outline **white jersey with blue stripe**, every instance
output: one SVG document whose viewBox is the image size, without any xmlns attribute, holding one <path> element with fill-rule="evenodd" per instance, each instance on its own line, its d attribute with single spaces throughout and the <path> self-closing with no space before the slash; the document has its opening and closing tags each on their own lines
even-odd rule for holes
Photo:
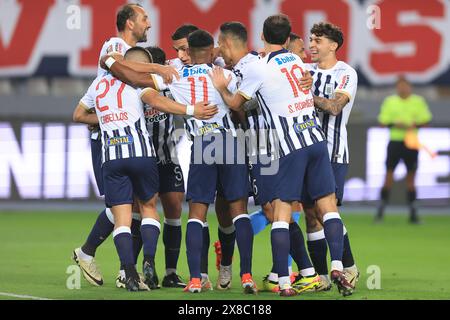
<svg viewBox="0 0 450 320">
<path fill-rule="evenodd" d="M 206 135 L 210 133 L 229 132 L 236 137 L 236 129 L 231 117 L 231 111 L 223 100 L 219 92 L 215 89 L 209 76 L 208 72 L 212 70 L 213 64 L 202 64 L 198 65 L 187 65 L 179 70 L 180 80 L 175 80 L 169 85 L 164 84 L 163 79 L 157 75 L 152 75 L 158 91 L 169 89 L 176 102 L 188 105 L 203 101 L 209 101 L 211 105 L 217 105 L 219 111 L 215 116 L 208 120 L 198 120 L 193 117 L 188 118 L 184 118 L 186 130 L 190 139 L 196 136 Z M 236 92 L 236 78 L 232 72 L 228 70 L 224 70 L 226 77 L 232 75 L 232 80 L 228 87 L 232 92 Z"/>
<path fill-rule="evenodd" d="M 174 122 L 174 117 L 172 114 L 161 112 L 154 108 L 146 104 L 145 105 L 145 115 L 148 131 L 151 136 L 153 144 L 157 155 L 157 159 L 159 163 L 166 163 L 171 162 L 178 163 L 176 151 L 176 146 L 173 134 L 175 129 Z M 161 91 L 160 94 L 173 100 L 169 90 Z"/>
<path fill-rule="evenodd" d="M 113 37 L 105 41 L 100 51 L 97 72 L 97 77 L 105 75 L 109 72 L 100 66 L 100 59 L 104 56 L 110 54 L 119 54 L 124 56 L 126 52 L 131 46 L 126 43 L 122 38 L 118 37 Z M 91 139 L 96 140 L 100 138 L 99 132 L 95 131 L 91 135 Z"/>
<path fill-rule="evenodd" d="M 258 154 L 267 154 L 267 131 L 261 129 L 267 129 L 265 123 L 261 110 L 258 106 L 257 100 L 253 99 L 245 104 L 244 108 L 246 112 L 247 120 L 246 126 L 249 131 L 249 139 L 246 141 L 247 155 L 252 158 Z M 231 69 L 237 78 L 237 86 L 238 90 L 246 72 L 245 70 L 248 65 L 260 59 L 260 58 L 257 52 L 252 51 L 239 60 L 239 62 Z"/>
<path fill-rule="evenodd" d="M 321 121 L 321 125 L 327 139 L 330 158 L 332 163 L 336 163 L 349 164 L 349 153 L 346 124 L 347 125 L 354 102 L 357 89 L 357 85 L 358 79 L 356 71 L 350 66 L 344 62 L 338 61 L 331 69 L 320 69 L 317 64 L 307 64 L 307 67 L 313 77 L 313 84 L 312 91 L 314 95 L 329 99 L 334 98 L 335 94 L 339 92 L 348 96 L 349 101 L 340 114 L 336 116 L 317 110 Z"/>
<path fill-rule="evenodd" d="M 146 125 L 144 114 L 144 104 L 141 99 L 141 89 L 136 89 L 126 84 L 115 78 L 110 74 L 106 74 L 95 79 L 89 88 L 87 92 L 80 101 L 80 104 L 88 110 L 95 110 L 99 121 L 103 150 L 102 157 L 103 163 L 110 160 L 123 159 L 137 157 L 152 157 L 156 156 Z"/>
<path fill-rule="evenodd" d="M 319 125 L 320 123 L 315 110 L 313 97 L 310 90 L 306 91 L 301 89 L 299 81 L 306 67 L 298 56 L 284 49 L 268 54 L 262 59 L 248 65 L 245 72 L 245 76 L 239 87 L 239 93 L 249 100 L 255 96 L 258 100 L 268 130 L 269 140 L 269 153 L 273 159 L 283 157 L 294 151 L 325 140 L 325 137 Z"/>
</svg>

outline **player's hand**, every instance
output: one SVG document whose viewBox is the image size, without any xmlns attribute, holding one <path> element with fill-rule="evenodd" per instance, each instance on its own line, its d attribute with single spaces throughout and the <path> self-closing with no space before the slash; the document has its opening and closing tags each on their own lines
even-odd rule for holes
<svg viewBox="0 0 450 320">
<path fill-rule="evenodd" d="M 171 84 L 173 80 L 173 76 L 174 77 L 178 80 L 180 79 L 179 73 L 177 71 L 173 66 L 167 65 L 159 65 L 156 70 L 155 73 L 162 77 L 164 81 L 165 84 Z"/>
<path fill-rule="evenodd" d="M 111 57 L 115 59 L 117 61 L 123 60 L 123 56 L 119 54 L 115 53 L 111 54 L 108 54 L 101 57 L 100 62 L 100 67 L 106 70 L 110 69 L 106 66 L 106 64 L 105 63 L 107 59 Z"/>
<path fill-rule="evenodd" d="M 210 105 L 208 101 L 201 101 L 203 102 L 196 103 L 194 106 L 194 117 L 199 120 L 206 120 L 210 119 L 215 115 L 218 113 L 218 107 L 215 105 Z"/>
<path fill-rule="evenodd" d="M 208 74 L 212 81 L 214 87 L 219 91 L 225 90 L 228 86 L 232 79 L 231 73 L 227 78 L 226 78 L 224 74 L 223 68 L 219 67 L 213 67 L 212 71 L 208 71 Z"/>
<path fill-rule="evenodd" d="M 88 125 L 88 129 L 91 133 L 99 131 L 100 129 L 99 125 Z"/>
<path fill-rule="evenodd" d="M 303 72 L 303 76 L 300 80 L 300 87 L 304 90 L 309 90 L 312 88 L 313 82 L 313 78 L 308 70 L 307 70 Z"/>
</svg>

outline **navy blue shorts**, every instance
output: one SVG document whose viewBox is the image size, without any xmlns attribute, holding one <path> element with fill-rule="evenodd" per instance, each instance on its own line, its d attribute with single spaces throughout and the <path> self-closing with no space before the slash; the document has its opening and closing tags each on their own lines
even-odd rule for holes
<svg viewBox="0 0 450 320">
<path fill-rule="evenodd" d="M 125 204 L 133 204 L 133 193 L 140 201 L 146 201 L 150 199 L 158 192 L 159 184 L 159 178 L 156 159 L 153 157 L 137 157 L 133 158 L 121 159 L 108 161 L 103 164 L 103 178 L 105 189 L 105 203 L 108 208 L 118 205 Z"/>
<path fill-rule="evenodd" d="M 209 134 L 206 138 L 203 136 L 195 137 L 191 149 L 191 160 L 188 179 L 186 201 L 190 200 L 195 203 L 205 203 L 210 204 L 214 203 L 216 192 L 228 201 L 234 201 L 239 199 L 248 197 L 249 180 L 248 177 L 248 168 L 245 159 L 245 148 L 238 143 L 237 139 L 229 134 L 221 133 L 223 134 Z M 218 139 L 228 139 L 228 143 L 224 140 L 223 143 L 217 143 Z M 230 149 L 227 151 L 227 144 Z"/>
<path fill-rule="evenodd" d="M 349 165 L 348 164 L 332 163 L 331 164 L 332 168 L 334 177 L 335 179 L 336 188 L 335 192 L 338 206 L 341 206 L 342 204 L 344 192 L 345 179 L 347 174 Z M 315 201 L 306 194 L 306 187 L 303 191 L 302 202 L 307 205 L 314 205 Z"/>
<path fill-rule="evenodd" d="M 99 140 L 90 139 L 91 153 L 91 154 L 93 169 L 99 193 L 102 197 L 104 194 L 104 188 L 102 170 L 102 142 L 103 141 Z"/>
<path fill-rule="evenodd" d="M 329 194 L 334 193 L 336 189 L 334 176 L 329 158 L 326 140 L 295 151 L 279 159 L 279 172 L 275 177 L 274 194 L 271 200 L 278 199 L 286 202 L 297 201 L 301 201 L 304 189 L 307 196 L 314 200 L 316 200 Z"/>
<path fill-rule="evenodd" d="M 162 194 L 170 192 L 180 192 L 184 193 L 185 191 L 183 174 L 182 170 L 180 166 L 171 162 L 162 163 L 164 162 L 158 162 L 159 182 L 159 193 Z"/>
<path fill-rule="evenodd" d="M 255 205 L 264 205 L 272 200 L 274 181 L 274 176 L 269 174 L 264 174 L 264 168 L 268 168 L 271 164 L 263 164 L 258 160 L 254 163 L 249 164 L 249 168 L 251 183 L 253 190 L 253 194 Z"/>
</svg>

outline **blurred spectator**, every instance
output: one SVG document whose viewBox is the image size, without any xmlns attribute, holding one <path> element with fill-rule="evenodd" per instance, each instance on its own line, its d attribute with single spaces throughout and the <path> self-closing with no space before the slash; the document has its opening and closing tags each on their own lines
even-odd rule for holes
<svg viewBox="0 0 450 320">
<path fill-rule="evenodd" d="M 410 222 L 416 224 L 420 222 L 415 203 L 416 197 L 415 180 L 415 176 L 418 165 L 418 154 L 419 144 L 417 138 L 417 129 L 430 123 L 432 117 L 427 104 L 424 98 L 418 95 L 413 94 L 411 84 L 403 77 L 399 77 L 396 84 L 397 94 L 387 97 L 382 104 L 378 120 L 382 125 L 390 128 L 390 141 L 387 148 L 386 173 L 384 184 L 380 194 L 381 201 L 374 221 L 382 221 L 386 205 L 388 203 L 390 191 L 394 181 L 393 177 L 395 169 L 400 160 L 403 160 L 407 169 L 407 175 L 406 179 L 407 187 L 407 201 L 409 208 L 410 216 Z"/>
</svg>

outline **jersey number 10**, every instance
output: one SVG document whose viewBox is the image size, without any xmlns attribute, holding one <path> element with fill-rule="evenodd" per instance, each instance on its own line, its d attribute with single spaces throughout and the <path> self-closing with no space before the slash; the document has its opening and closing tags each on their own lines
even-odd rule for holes
<svg viewBox="0 0 450 320">
<path fill-rule="evenodd" d="M 308 94 L 309 90 L 305 90 L 301 88 L 299 79 L 303 76 L 303 69 L 299 66 L 296 64 L 294 64 L 289 72 L 287 68 L 282 68 L 280 71 L 285 74 L 292 88 L 294 94 L 294 98 L 299 96 L 299 91 L 302 91 L 305 95 Z M 296 69 L 300 71 L 300 77 L 298 77 L 295 73 Z"/>
</svg>

